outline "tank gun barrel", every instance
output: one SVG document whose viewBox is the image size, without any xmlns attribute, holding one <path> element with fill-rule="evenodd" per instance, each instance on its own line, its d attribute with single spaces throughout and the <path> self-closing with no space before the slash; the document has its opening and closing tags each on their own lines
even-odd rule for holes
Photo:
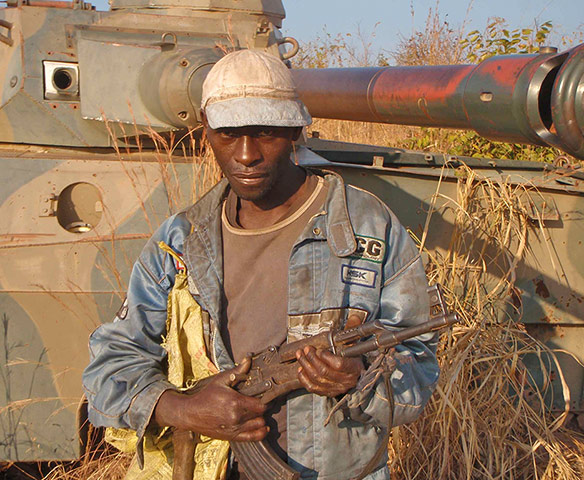
<svg viewBox="0 0 584 480">
<path fill-rule="evenodd" d="M 410 125 L 474 130 L 482 136 L 493 140 L 549 146 L 554 146 L 580 159 L 584 159 L 584 43 L 559 54 L 555 49 L 545 48 L 538 54 L 494 56 L 477 65 L 318 69 L 299 69 L 293 71 L 301 97 L 314 117 Z"/>
<path fill-rule="evenodd" d="M 109 147 L 114 143 L 133 145 L 136 140 L 128 137 L 128 131 L 147 137 L 152 131 L 162 133 L 199 126 L 201 89 L 207 71 L 227 50 L 256 47 L 286 59 L 285 42 L 297 46 L 296 40 L 283 36 L 279 29 L 285 14 L 281 0 L 156 0 L 112 0 L 111 12 L 93 11 L 89 3 L 33 0 L 21 4 L 11 0 L 0 11 L 0 68 L 4 81 L 0 83 L 0 143 L 87 147 Z M 302 100 L 315 117 L 475 130 L 479 135 L 494 140 L 556 147 L 580 159 L 584 159 L 584 43 L 562 53 L 546 47 L 539 54 L 494 56 L 477 65 L 426 66 L 343 69 L 293 70 Z M 37 18 L 46 18 L 45 25 L 53 25 L 30 37 L 23 32 L 34 31 Z M 171 14 L 174 7 L 182 7 L 180 15 Z M 228 12 L 235 26 L 225 20 Z"/>
</svg>

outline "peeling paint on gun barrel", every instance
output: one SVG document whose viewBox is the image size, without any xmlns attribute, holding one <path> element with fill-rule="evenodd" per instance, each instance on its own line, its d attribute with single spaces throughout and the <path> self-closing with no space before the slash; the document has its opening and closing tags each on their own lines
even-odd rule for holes
<svg viewBox="0 0 584 480">
<path fill-rule="evenodd" d="M 555 146 L 580 159 L 584 159 L 584 44 L 559 54 L 549 53 L 542 54 L 495 56 L 475 65 L 392 67 L 345 69 L 294 70 L 294 74 L 302 99 L 315 117 L 474 130 L 482 136 L 495 140 Z"/>
</svg>

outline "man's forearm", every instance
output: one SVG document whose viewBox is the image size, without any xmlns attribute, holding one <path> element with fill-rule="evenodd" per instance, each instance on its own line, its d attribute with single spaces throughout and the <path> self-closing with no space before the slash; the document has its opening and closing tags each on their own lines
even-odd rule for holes
<svg viewBox="0 0 584 480">
<path fill-rule="evenodd" d="M 182 403 L 184 395 L 174 390 L 167 390 L 162 394 L 157 403 L 152 417 L 151 424 L 155 426 L 164 427 L 176 427 L 181 422 L 182 410 Z"/>
</svg>

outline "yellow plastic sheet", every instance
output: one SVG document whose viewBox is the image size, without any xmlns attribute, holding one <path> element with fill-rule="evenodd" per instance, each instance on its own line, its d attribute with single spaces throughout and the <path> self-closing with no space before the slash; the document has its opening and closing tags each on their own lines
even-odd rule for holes
<svg viewBox="0 0 584 480">
<path fill-rule="evenodd" d="M 167 334 L 163 345 L 168 353 L 168 380 L 180 390 L 191 386 L 198 381 L 219 371 L 207 356 L 203 333 L 203 321 L 200 307 L 189 292 L 186 266 L 181 258 L 165 242 L 159 242 L 159 247 L 174 258 L 182 268 L 176 276 L 174 285 L 168 298 Z M 172 441 L 169 429 L 164 429 L 158 434 L 148 431 L 144 439 L 144 469 L 140 470 L 135 458 L 124 479 L 128 480 L 171 480 L 173 457 Z M 227 463 L 229 451 L 229 442 L 201 436 L 201 441 L 197 445 L 195 453 L 196 466 L 193 480 L 224 480 L 226 476 Z M 135 452 L 137 437 L 134 431 L 108 428 L 106 432 L 106 440 L 123 452 Z"/>
</svg>

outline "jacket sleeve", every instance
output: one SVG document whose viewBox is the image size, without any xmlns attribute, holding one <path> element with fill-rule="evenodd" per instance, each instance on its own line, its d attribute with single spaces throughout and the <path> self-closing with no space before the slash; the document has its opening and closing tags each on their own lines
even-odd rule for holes
<svg viewBox="0 0 584 480">
<path fill-rule="evenodd" d="M 380 379 L 374 389 L 365 396 L 353 395 L 349 402 L 349 408 L 361 404 L 360 408 L 367 416 L 372 417 L 370 421 L 381 426 L 396 426 L 414 421 L 420 414 L 435 388 L 439 375 L 439 368 L 436 358 L 437 334 L 429 333 L 408 340 L 395 347 L 395 369 L 390 377 L 390 392 L 387 391 L 386 382 Z M 387 235 L 387 249 L 383 267 L 378 318 L 387 328 L 394 330 L 425 323 L 429 317 L 429 297 L 427 293 L 428 285 L 421 258 L 410 237 L 393 213 L 389 212 L 390 216 Z M 389 413 L 393 403 L 393 415 Z"/>
<path fill-rule="evenodd" d="M 166 379 L 166 353 L 161 344 L 166 330 L 167 298 L 174 281 L 176 270 L 173 259 L 158 248 L 158 241 L 163 240 L 179 254 L 190 227 L 183 215 L 177 214 L 166 221 L 148 241 L 132 270 L 126 302 L 112 323 L 103 324 L 94 331 L 90 338 L 90 362 L 83 374 L 83 384 L 89 404 L 89 419 L 93 425 L 133 429 L 141 439 L 150 421 L 155 405 L 164 391 L 174 388 Z"/>
</svg>

